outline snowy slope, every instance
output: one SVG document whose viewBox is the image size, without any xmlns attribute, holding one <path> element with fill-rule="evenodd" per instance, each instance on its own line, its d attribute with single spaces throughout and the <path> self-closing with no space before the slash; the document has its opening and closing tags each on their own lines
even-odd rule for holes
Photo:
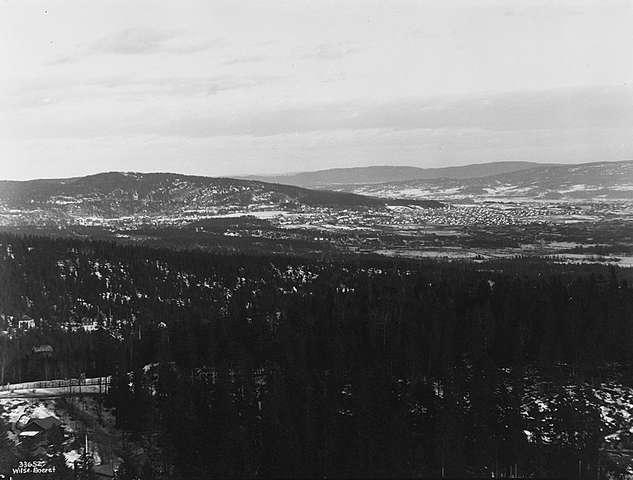
<svg viewBox="0 0 633 480">
<path fill-rule="evenodd" d="M 541 166 L 524 170 L 484 177 L 466 179 L 450 178 L 414 180 L 376 184 L 368 184 L 330 185 L 331 189 L 381 197 L 455 199 L 468 197 L 497 198 L 570 199 L 633 199 L 633 160 L 625 162 L 603 162 L 573 165 Z"/>
</svg>

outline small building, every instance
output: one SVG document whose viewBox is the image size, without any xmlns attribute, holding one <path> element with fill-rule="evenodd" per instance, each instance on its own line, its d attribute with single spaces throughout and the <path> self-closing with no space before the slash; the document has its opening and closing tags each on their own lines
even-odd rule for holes
<svg viewBox="0 0 633 480">
<path fill-rule="evenodd" d="M 45 432 L 49 431 L 52 429 L 61 427 L 61 421 L 57 418 L 53 416 L 48 416 L 41 418 L 31 418 L 25 426 L 21 433 L 32 431 Z"/>
<path fill-rule="evenodd" d="M 42 344 L 40 345 L 34 345 L 31 350 L 31 353 L 28 358 L 29 368 L 39 370 L 39 376 L 45 380 L 48 380 L 51 366 L 56 362 L 53 358 L 54 354 L 54 350 L 52 346 L 48 344 Z"/>
<path fill-rule="evenodd" d="M 18 435 L 21 442 L 28 443 L 34 448 L 41 443 L 50 441 L 54 435 L 61 433 L 61 421 L 55 417 L 51 416 L 40 418 L 31 418 L 24 426 Z"/>
<path fill-rule="evenodd" d="M 18 326 L 17 324 L 18 329 L 25 330 L 32 329 L 30 328 L 35 328 L 36 324 L 35 325 L 35 320 L 29 316 L 25 314 L 22 318 L 18 320 Z"/>
<path fill-rule="evenodd" d="M 34 354 L 38 354 L 44 356 L 52 356 L 54 350 L 52 346 L 47 344 L 42 344 L 44 345 L 35 345 L 32 347 L 32 351 Z"/>
<path fill-rule="evenodd" d="M 82 322 L 81 328 L 86 332 L 93 332 L 98 330 L 99 326 L 98 322 L 95 320 L 90 321 L 86 319 L 85 318 Z"/>
<path fill-rule="evenodd" d="M 110 464 L 102 464 L 93 466 L 93 471 L 96 477 L 100 479 L 111 479 L 115 478 L 115 472 L 113 466 Z"/>
</svg>

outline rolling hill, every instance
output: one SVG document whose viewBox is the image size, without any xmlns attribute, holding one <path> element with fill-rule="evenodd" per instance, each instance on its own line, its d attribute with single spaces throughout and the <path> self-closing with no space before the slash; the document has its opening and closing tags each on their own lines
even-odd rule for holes
<svg viewBox="0 0 633 480">
<path fill-rule="evenodd" d="M 476 198 L 512 198 L 588 200 L 597 199 L 633 199 L 633 160 L 620 162 L 600 162 L 570 165 L 543 165 L 527 169 L 482 177 L 466 178 L 411 179 L 406 181 L 375 183 L 338 185 L 330 187 L 337 190 L 381 197 L 395 197 L 416 199 L 431 198 L 443 199 Z"/>
<path fill-rule="evenodd" d="M 461 166 L 437 168 L 423 168 L 407 166 L 376 166 L 345 168 L 339 168 L 292 174 L 272 176 L 250 176 L 246 179 L 316 188 L 325 188 L 339 185 L 372 184 L 391 182 L 407 181 L 412 179 L 421 180 L 437 179 L 441 178 L 464 179 L 477 178 L 526 170 L 545 165 L 540 163 L 528 162 L 492 162 L 494 163 L 474 164 Z"/>
<path fill-rule="evenodd" d="M 221 213 L 238 210 L 245 211 L 267 209 L 293 210 L 312 207 L 344 208 L 383 207 L 398 200 L 369 197 L 352 193 L 305 189 L 300 187 L 266 183 L 257 181 L 182 175 L 169 173 L 128 173 L 111 172 L 76 178 L 26 181 L 0 181 L 0 209 L 48 217 L 80 218 L 85 217 L 116 218 L 136 216 L 171 216 Z M 418 202 L 412 199 L 409 203 L 439 206 L 438 202 Z"/>
</svg>

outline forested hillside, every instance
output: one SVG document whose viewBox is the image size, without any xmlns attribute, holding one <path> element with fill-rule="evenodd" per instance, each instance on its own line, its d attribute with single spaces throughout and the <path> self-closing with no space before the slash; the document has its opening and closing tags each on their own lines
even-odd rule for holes
<svg viewBox="0 0 633 480">
<path fill-rule="evenodd" d="M 148 478 L 203 478 L 235 476 L 464 476 L 516 471 L 523 475 L 577 476 L 594 478 L 622 470 L 605 449 L 605 436 L 617 428 L 601 422 L 601 410 L 589 396 L 569 390 L 562 370 L 577 383 L 597 388 L 608 379 L 628 388 L 632 383 L 625 373 L 614 380 L 609 365 L 631 365 L 633 349 L 633 288 L 631 271 L 595 266 L 562 265 L 521 259 L 484 263 L 415 262 L 362 258 L 321 262 L 303 258 L 227 255 L 169 251 L 104 243 L 5 236 L 0 237 L 0 318 L 2 383 L 71 375 L 115 375 L 109 403 L 115 407 L 118 426 L 156 445 L 144 467 L 127 462 Z M 48 342 L 56 353 L 46 362 L 33 357 L 31 346 Z M 14 326 L 24 314 L 36 321 L 36 327 L 22 330 Z M 547 416 L 538 407 L 543 384 L 550 404 Z M 89 322 L 97 322 L 95 332 L 79 328 Z"/>
<path fill-rule="evenodd" d="M 330 208 L 344 210 L 348 208 L 383 208 L 392 204 L 420 205 L 432 208 L 440 207 L 442 203 L 426 200 L 388 200 L 368 197 L 351 193 L 307 189 L 294 186 L 235 179 L 192 176 L 167 173 L 131 173 L 110 172 L 82 177 L 61 179 L 45 179 L 26 181 L 0 181 L 0 224 L 17 225 L 21 224 L 38 225 L 96 222 L 117 219 L 142 223 L 149 221 L 176 222 L 185 218 L 195 218 L 239 211 L 249 212 L 279 210 L 301 211 L 305 209 Z"/>
</svg>

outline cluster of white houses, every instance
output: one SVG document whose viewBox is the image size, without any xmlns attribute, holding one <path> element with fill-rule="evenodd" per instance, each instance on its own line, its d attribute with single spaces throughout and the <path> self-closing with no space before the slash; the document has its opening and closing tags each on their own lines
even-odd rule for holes
<svg viewBox="0 0 633 480">
<path fill-rule="evenodd" d="M 76 321 L 69 321 L 62 323 L 61 328 L 67 331 L 76 332 L 80 331 L 91 332 L 97 331 L 100 327 L 100 326 L 97 320 L 85 318 L 80 319 L 82 320 Z"/>
<path fill-rule="evenodd" d="M 26 314 L 16 316 L 0 313 L 0 335 L 7 335 L 11 337 L 38 327 L 42 324 L 43 319 L 36 320 Z M 96 331 L 101 327 L 97 320 L 84 317 L 83 319 L 67 321 L 61 324 L 61 328 L 66 331 L 77 332 L 81 331 L 90 332 Z"/>
<path fill-rule="evenodd" d="M 37 321 L 28 315 L 24 314 L 20 316 L 15 316 L 2 313 L 0 315 L 0 334 L 12 336 L 18 332 L 25 331 L 35 328 L 41 323 L 41 319 Z"/>
</svg>

